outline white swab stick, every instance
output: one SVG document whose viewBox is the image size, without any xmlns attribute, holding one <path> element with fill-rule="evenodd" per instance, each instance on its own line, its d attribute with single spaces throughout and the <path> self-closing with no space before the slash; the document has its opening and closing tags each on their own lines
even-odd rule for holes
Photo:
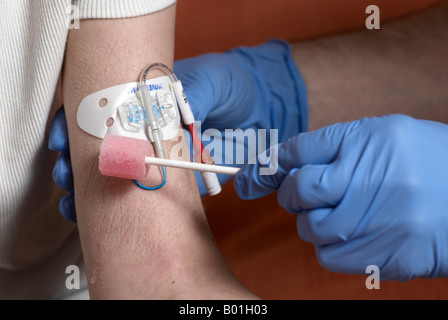
<svg viewBox="0 0 448 320">
<path fill-rule="evenodd" d="M 179 160 L 167 159 L 152 157 L 145 157 L 145 164 L 180 168 L 194 170 L 204 172 L 212 172 L 231 175 L 235 175 L 239 170 L 239 168 L 233 167 L 229 167 L 199 163 L 183 161 Z"/>
</svg>

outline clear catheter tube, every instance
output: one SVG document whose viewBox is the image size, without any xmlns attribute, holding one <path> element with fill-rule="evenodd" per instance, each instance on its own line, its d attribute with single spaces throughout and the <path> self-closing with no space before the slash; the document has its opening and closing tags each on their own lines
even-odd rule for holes
<svg viewBox="0 0 448 320">
<path fill-rule="evenodd" d="M 165 158 L 164 150 L 163 147 L 161 131 L 158 123 L 153 111 L 153 100 L 150 94 L 148 86 L 146 84 L 142 85 L 141 82 L 138 88 L 138 92 L 140 95 L 139 99 L 144 109 L 145 109 L 149 125 L 147 129 L 147 134 L 150 141 L 154 144 L 155 154 L 160 158 Z"/>
</svg>

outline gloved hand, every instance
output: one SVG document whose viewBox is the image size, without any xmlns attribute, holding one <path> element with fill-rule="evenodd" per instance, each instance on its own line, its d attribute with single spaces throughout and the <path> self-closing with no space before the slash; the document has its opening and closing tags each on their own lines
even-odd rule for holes
<svg viewBox="0 0 448 320">
<path fill-rule="evenodd" d="M 268 194 L 278 189 L 278 203 L 290 212 L 297 214 L 297 229 L 301 239 L 313 243 L 320 264 L 331 271 L 355 274 L 365 274 L 367 265 L 379 266 L 381 281 L 390 279 L 404 281 L 419 277 L 444 277 L 448 275 L 448 126 L 441 123 L 415 119 L 402 115 L 391 115 L 378 118 L 368 118 L 348 123 L 337 124 L 308 133 L 301 134 L 278 146 L 278 172 L 270 176 L 258 176 L 259 165 L 249 165 L 242 168 L 235 178 L 234 182 L 239 196 L 245 199 L 254 199 Z"/>
<path fill-rule="evenodd" d="M 266 146 L 269 147 L 270 129 L 278 129 L 278 140 L 283 141 L 305 130 L 308 122 L 306 89 L 302 78 L 292 59 L 290 45 L 280 40 L 276 40 L 251 48 L 241 47 L 224 53 L 208 54 L 175 62 L 173 71 L 182 83 L 196 120 L 201 122 L 200 131 L 205 134 L 201 137 L 206 148 L 212 142 L 216 148 L 210 148 L 216 164 L 242 167 L 243 163 L 236 163 L 236 151 L 226 155 L 225 151 L 237 144 L 243 145 L 246 150 L 249 142 L 240 134 L 235 138 L 225 134 L 225 129 L 267 129 Z M 57 184 L 63 187 L 72 186 L 71 169 L 68 149 L 68 137 L 65 120 L 59 113 L 52 124 L 50 139 L 50 149 L 63 152 L 55 167 L 53 176 Z M 72 192 L 65 198 L 61 199 L 60 208 L 65 218 L 73 217 L 74 209 Z M 200 174 L 195 172 L 201 197 L 207 193 Z M 218 174 L 221 183 L 227 181 L 231 176 Z M 216 139 L 217 132 L 221 135 L 222 143 Z M 213 136 L 214 140 L 207 136 L 208 131 Z M 61 147 L 63 140 L 67 145 Z"/>
<path fill-rule="evenodd" d="M 270 129 L 278 129 L 278 143 L 306 130 L 308 119 L 308 111 L 306 90 L 304 82 L 292 59 L 290 46 L 286 42 L 279 40 L 275 40 L 252 48 L 242 47 L 222 53 L 207 54 L 175 62 L 173 70 L 182 83 L 191 106 L 195 119 L 201 123 L 200 129 L 204 146 L 210 149 L 216 164 L 242 167 L 237 146 L 243 146 L 247 163 L 253 150 L 254 155 L 265 150 L 257 150 L 257 141 L 252 145 L 248 138 L 252 132 L 256 137 L 258 129 L 266 129 L 266 147 L 270 145 Z M 195 172 L 201 195 L 206 195 L 206 190 L 199 172 Z M 232 177 L 228 175 L 218 174 L 221 185 Z M 231 130 L 226 133 L 226 129 L 242 129 L 244 134 Z M 230 154 L 224 151 L 236 149 Z"/>
<path fill-rule="evenodd" d="M 57 160 L 53 170 L 53 178 L 56 184 L 61 188 L 69 192 L 66 196 L 60 199 L 59 205 L 59 209 L 65 219 L 76 222 L 76 215 L 74 199 L 74 195 L 73 178 L 70 153 L 67 124 L 64 109 L 62 106 L 56 113 L 54 118 L 51 123 L 49 141 L 49 149 L 54 151 L 61 152 L 61 154 Z"/>
</svg>

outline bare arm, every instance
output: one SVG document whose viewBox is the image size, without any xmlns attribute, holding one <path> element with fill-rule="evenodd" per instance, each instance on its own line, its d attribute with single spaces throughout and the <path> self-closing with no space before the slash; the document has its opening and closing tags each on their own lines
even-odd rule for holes
<svg viewBox="0 0 448 320">
<path fill-rule="evenodd" d="M 108 20 L 87 20 L 82 22 L 79 30 L 72 30 L 69 35 L 63 81 L 64 101 L 68 123 L 76 197 L 78 224 L 87 271 L 91 298 L 136 299 L 156 299 L 255 298 L 235 278 L 220 255 L 208 227 L 194 177 L 191 171 L 176 169 L 168 169 L 168 181 L 164 187 L 155 191 L 145 191 L 136 187 L 131 181 L 101 176 L 98 169 L 98 157 L 101 140 L 88 135 L 77 126 L 75 114 L 80 101 L 89 94 L 114 85 L 137 80 L 142 68 L 153 62 L 161 62 L 173 66 L 175 6 L 154 14 L 130 19 Z M 148 185 L 158 184 L 160 177 L 158 170 L 150 170 Z M 174 143 L 169 142 L 165 146 L 167 156 Z"/>
<path fill-rule="evenodd" d="M 336 122 L 349 121 L 364 117 L 393 113 L 403 113 L 419 118 L 435 120 L 448 123 L 448 5 L 446 3 L 423 12 L 392 23 L 382 24 L 380 30 L 364 30 L 295 44 L 293 47 L 295 60 L 303 75 L 307 84 L 309 95 L 309 131 Z"/>
</svg>

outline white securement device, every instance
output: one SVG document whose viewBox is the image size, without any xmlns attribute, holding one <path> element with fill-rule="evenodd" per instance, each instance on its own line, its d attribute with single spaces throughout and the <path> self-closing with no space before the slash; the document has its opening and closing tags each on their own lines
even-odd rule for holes
<svg viewBox="0 0 448 320">
<path fill-rule="evenodd" d="M 146 117 L 146 113 L 136 96 L 138 85 L 137 81 L 118 85 L 99 91 L 89 95 L 82 100 L 77 111 L 77 122 L 80 128 L 86 132 L 98 138 L 103 139 L 108 134 L 141 139 L 148 139 L 145 129 Z M 178 133 L 180 122 L 180 118 L 174 94 L 171 90 L 170 81 L 166 75 L 155 79 L 147 80 L 147 85 L 154 100 L 158 105 L 154 108 L 164 112 L 160 115 L 161 130 L 165 141 L 175 138 Z"/>
<path fill-rule="evenodd" d="M 92 94 L 83 99 L 78 109 L 77 120 L 79 127 L 88 133 L 101 139 L 108 135 L 113 135 L 138 139 L 149 140 L 153 145 L 156 157 L 147 157 L 145 163 L 161 166 L 169 166 L 200 171 L 209 195 L 216 195 L 222 190 L 216 173 L 231 174 L 236 174 L 238 168 L 216 166 L 207 150 L 203 146 L 194 126 L 194 117 L 181 83 L 168 67 L 160 63 L 155 63 L 143 69 L 139 82 L 126 83 L 105 89 Z M 165 159 L 162 141 L 170 140 L 177 137 L 181 120 L 188 128 L 192 137 L 194 152 L 201 154 L 202 163 L 198 163 Z M 153 70 L 163 71 L 167 75 L 151 79 L 147 79 L 148 74 Z M 166 173 L 163 167 L 164 178 L 166 182 Z M 142 187 L 148 190 L 157 189 Z"/>
</svg>

